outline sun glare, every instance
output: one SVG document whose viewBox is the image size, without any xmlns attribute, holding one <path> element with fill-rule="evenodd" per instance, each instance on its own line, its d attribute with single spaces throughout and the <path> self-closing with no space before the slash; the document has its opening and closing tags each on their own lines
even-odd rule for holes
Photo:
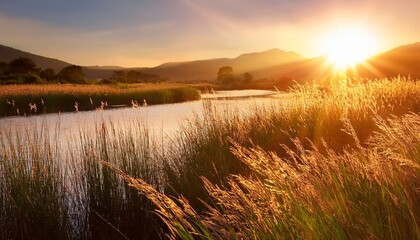
<svg viewBox="0 0 420 240">
<path fill-rule="evenodd" d="M 324 45 L 324 51 L 327 55 L 330 61 L 335 67 L 340 69 L 347 68 L 351 67 L 365 60 L 373 54 L 374 52 L 375 41 L 373 36 L 370 32 L 363 28 L 359 27 L 341 27 L 331 32 L 325 36 Z"/>
</svg>

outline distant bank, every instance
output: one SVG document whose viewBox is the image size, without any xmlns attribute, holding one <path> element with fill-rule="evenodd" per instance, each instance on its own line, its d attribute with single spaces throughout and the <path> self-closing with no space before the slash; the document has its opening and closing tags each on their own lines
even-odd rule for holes
<svg viewBox="0 0 420 240">
<path fill-rule="evenodd" d="M 104 85 L 91 85 L 56 84 L 52 85 L 10 85 L 2 86 L 0 93 L 0 117 L 11 116 L 24 116 L 48 113 L 84 111 L 95 110 L 102 110 L 114 107 L 138 107 L 157 104 L 175 103 L 200 99 L 199 91 L 195 88 L 179 84 L 158 84 Z"/>
</svg>

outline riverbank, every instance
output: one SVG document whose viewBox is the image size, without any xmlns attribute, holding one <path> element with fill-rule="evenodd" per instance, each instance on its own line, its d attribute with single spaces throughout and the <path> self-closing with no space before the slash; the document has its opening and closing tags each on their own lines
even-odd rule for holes
<svg viewBox="0 0 420 240">
<path fill-rule="evenodd" d="M 47 113 L 66 112 L 84 111 L 114 107 L 136 107 L 146 105 L 174 103 L 197 100 L 200 99 L 199 91 L 195 88 L 180 84 L 162 83 L 164 84 L 130 84 L 108 85 L 83 85 L 65 84 L 43 85 L 6 85 L 1 87 L 0 96 L 0 117 L 9 116 L 21 116 Z"/>
</svg>

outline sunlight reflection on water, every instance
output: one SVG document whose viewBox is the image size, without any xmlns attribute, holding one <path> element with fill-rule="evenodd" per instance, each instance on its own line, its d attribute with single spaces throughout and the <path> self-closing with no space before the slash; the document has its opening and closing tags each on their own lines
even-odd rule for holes
<svg viewBox="0 0 420 240">
<path fill-rule="evenodd" d="M 161 139 L 173 138 L 174 134 L 179 128 L 180 124 L 184 123 L 195 116 L 201 117 L 203 114 L 203 100 L 172 104 L 157 105 L 146 107 L 109 109 L 101 111 L 91 111 L 72 113 L 51 114 L 26 117 L 8 117 L 0 119 L 0 130 L 4 132 L 11 131 L 11 135 L 21 134 L 25 135 L 32 130 L 39 129 L 47 130 L 51 136 L 55 136 L 54 140 L 63 143 L 71 139 L 77 139 L 81 130 L 94 133 L 97 126 L 103 123 L 112 123 L 119 128 L 123 128 L 134 122 L 146 127 L 151 135 Z M 231 107 L 245 113 L 255 104 L 269 104 L 275 100 L 262 97 L 277 93 L 273 91 L 257 90 L 239 90 L 237 91 L 221 91 L 214 94 L 203 94 L 203 99 L 208 99 L 216 106 L 222 108 L 227 107 Z"/>
</svg>

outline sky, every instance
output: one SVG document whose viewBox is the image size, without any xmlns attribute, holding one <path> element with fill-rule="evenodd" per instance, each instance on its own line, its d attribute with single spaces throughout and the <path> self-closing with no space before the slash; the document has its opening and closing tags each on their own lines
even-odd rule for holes
<svg viewBox="0 0 420 240">
<path fill-rule="evenodd" d="M 277 48 L 287 51 L 294 51 L 305 57 L 315 57 L 325 54 L 322 44 L 338 29 L 345 29 L 349 26 L 361 26 L 375 36 L 376 41 L 371 52 L 381 52 L 403 45 L 420 41 L 420 0 L 414 0 L 242 0 L 59 0 L 0 0 L 0 44 L 37 54 L 55 58 L 75 64 L 87 66 L 93 65 L 134 67 L 143 66 L 155 66 L 165 62 L 181 61 L 225 57 L 235 57 L 243 53 L 256 52 Z"/>
</svg>

